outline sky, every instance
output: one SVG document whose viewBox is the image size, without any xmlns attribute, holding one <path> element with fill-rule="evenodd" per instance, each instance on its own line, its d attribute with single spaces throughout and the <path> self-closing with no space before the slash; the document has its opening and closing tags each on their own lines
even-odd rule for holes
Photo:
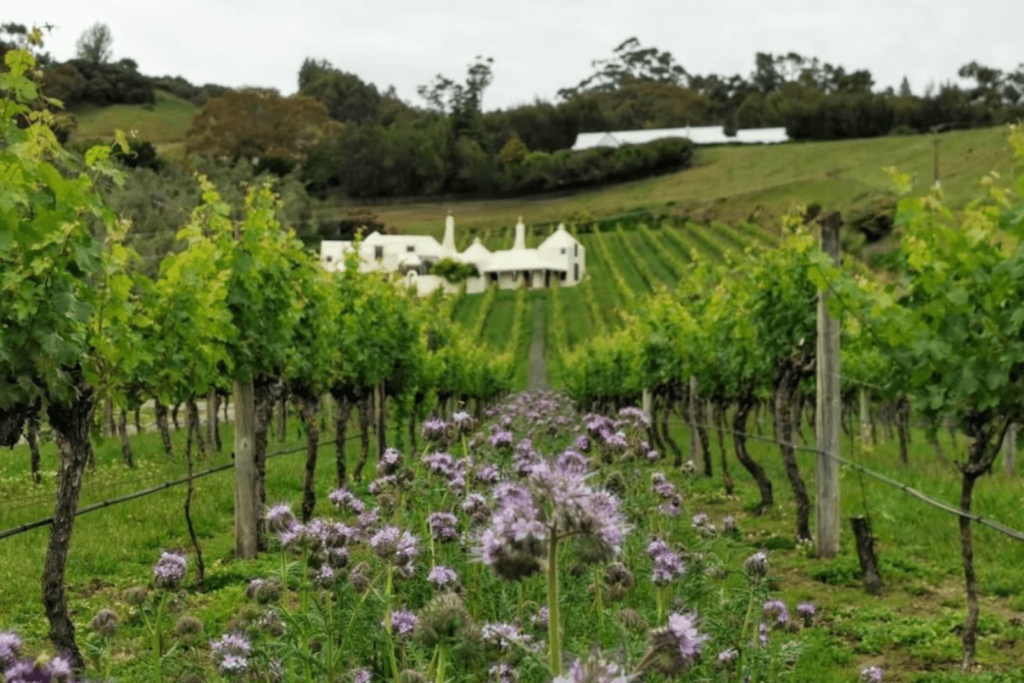
<svg viewBox="0 0 1024 683">
<path fill-rule="evenodd" d="M 181 75 L 196 84 L 273 87 L 288 95 L 297 89 L 297 72 L 305 56 L 323 59 L 384 89 L 394 84 L 401 99 L 421 105 L 415 89 L 439 73 L 462 81 L 468 64 L 478 55 L 494 57 L 494 82 L 485 94 L 485 110 L 532 102 L 535 98 L 554 99 L 559 88 L 574 85 L 592 72 L 591 61 L 609 57 L 620 42 L 635 35 L 643 45 L 669 51 L 689 73 L 751 74 L 755 52 L 798 53 L 850 69 L 868 68 L 874 74 L 876 85 L 897 87 L 905 75 L 917 94 L 930 84 L 955 79 L 957 68 L 972 60 L 1011 71 L 1023 62 L 1024 0 L 730 0 L 617 0 L 507 0 L 503 2 L 434 0 L 48 0 L 34 3 L 10 3 L 0 13 L 0 22 L 55 25 L 44 47 L 60 60 L 73 57 L 78 36 L 96 21 L 112 28 L 114 60 L 130 56 L 147 75 Z"/>
</svg>

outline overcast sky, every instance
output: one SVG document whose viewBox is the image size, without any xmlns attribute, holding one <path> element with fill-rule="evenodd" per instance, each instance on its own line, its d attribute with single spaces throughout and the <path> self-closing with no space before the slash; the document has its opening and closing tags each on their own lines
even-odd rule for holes
<svg viewBox="0 0 1024 683">
<path fill-rule="evenodd" d="M 448 0 L 50 0 L 5 4 L 0 20 L 29 24 L 56 24 L 45 46 L 58 60 L 73 57 L 76 38 L 95 21 L 106 22 L 112 29 L 114 58 L 132 57 L 144 74 L 182 75 L 192 82 L 273 87 L 288 95 L 296 90 L 297 70 L 305 56 L 322 58 L 383 88 L 393 84 L 403 99 L 417 103 L 416 86 L 428 82 L 438 72 L 460 80 L 475 55 L 493 56 L 495 79 L 485 96 L 484 108 L 504 107 L 540 98 L 553 99 L 559 88 L 575 84 L 591 72 L 590 61 L 609 56 L 616 45 L 634 35 L 645 45 L 669 51 L 690 73 L 750 74 L 755 52 L 797 52 L 852 69 L 870 68 L 877 84 L 897 86 L 905 74 L 917 94 L 929 83 L 952 79 L 960 65 L 972 60 L 1009 70 L 1024 62 L 1024 0 L 702 0 L 617 0 L 507 0 L 503 2 Z"/>
</svg>

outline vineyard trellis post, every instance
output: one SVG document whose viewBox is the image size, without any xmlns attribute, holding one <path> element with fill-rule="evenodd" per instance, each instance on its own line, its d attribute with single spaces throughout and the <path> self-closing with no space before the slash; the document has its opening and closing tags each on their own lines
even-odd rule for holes
<svg viewBox="0 0 1024 683">
<path fill-rule="evenodd" d="M 688 404 L 688 418 L 690 437 L 689 460 L 691 465 L 696 466 L 699 459 L 699 453 L 700 443 L 697 432 L 697 402 L 698 380 L 696 375 L 691 375 L 689 381 Z"/>
<path fill-rule="evenodd" d="M 867 387 L 860 387 L 858 392 L 861 441 L 861 448 L 867 448 L 873 446 L 873 437 L 872 439 L 873 428 L 870 411 L 871 407 L 870 402 L 870 395 Z"/>
<path fill-rule="evenodd" d="M 257 552 L 257 520 L 255 444 L 255 392 L 253 382 L 249 380 L 236 380 L 234 384 L 235 402 L 235 428 L 234 437 L 236 556 L 242 559 L 255 559 Z"/>
<path fill-rule="evenodd" d="M 817 389 L 817 404 L 815 413 L 817 458 L 816 479 L 816 556 L 827 558 L 837 556 L 839 549 L 840 514 L 839 509 L 839 457 L 841 427 L 840 346 L 840 320 L 828 312 L 829 292 L 823 288 L 818 296 L 816 383 Z M 842 224 L 839 212 L 831 212 L 819 221 L 821 250 L 838 268 L 840 261 L 840 229 Z"/>
<path fill-rule="evenodd" d="M 1020 426 L 1013 422 L 1008 428 L 1004 437 L 1003 447 L 1004 451 L 1004 470 L 1007 475 L 1014 475 L 1016 472 L 1016 451 L 1017 433 Z"/>
</svg>

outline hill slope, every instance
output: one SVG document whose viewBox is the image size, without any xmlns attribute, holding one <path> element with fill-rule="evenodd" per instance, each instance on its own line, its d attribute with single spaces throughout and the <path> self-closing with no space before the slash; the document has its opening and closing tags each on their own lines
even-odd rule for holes
<svg viewBox="0 0 1024 683">
<path fill-rule="evenodd" d="M 163 153 L 169 153 L 184 143 L 185 135 L 198 111 L 197 107 L 189 101 L 178 98 L 168 92 L 157 90 L 156 102 L 153 106 L 137 105 L 114 105 L 103 107 L 88 105 L 76 108 L 70 112 L 78 119 L 78 125 L 72 136 L 72 141 L 95 140 L 112 140 L 116 129 L 120 129 L 128 133 L 136 131 L 139 139 L 151 142 Z"/>
<path fill-rule="evenodd" d="M 730 223 L 751 220 L 774 227 L 775 220 L 796 202 L 821 204 L 828 209 L 849 210 L 889 190 L 890 184 L 883 168 L 893 166 L 915 174 L 917 191 L 927 191 L 933 179 L 934 145 L 932 136 L 904 136 L 830 142 L 794 143 L 769 147 L 727 147 L 698 149 L 695 168 L 648 179 L 562 196 L 545 196 L 500 200 L 442 200 L 403 204 L 368 204 L 384 222 L 406 231 L 441 235 L 444 216 L 451 208 L 460 227 L 486 235 L 498 228 L 513 224 L 520 213 L 528 223 L 550 223 L 565 220 L 574 213 L 598 218 L 645 210 L 691 216 L 701 221 L 714 220 Z M 1005 175 L 1014 165 L 1003 127 L 945 133 L 940 136 L 940 171 L 943 188 L 954 205 L 965 202 L 982 177 L 994 169 Z M 325 215 L 337 210 L 327 206 Z"/>
</svg>

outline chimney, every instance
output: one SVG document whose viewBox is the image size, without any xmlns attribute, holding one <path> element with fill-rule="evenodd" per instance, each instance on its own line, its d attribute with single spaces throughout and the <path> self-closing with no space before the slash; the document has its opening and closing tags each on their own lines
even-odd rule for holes
<svg viewBox="0 0 1024 683">
<path fill-rule="evenodd" d="M 525 228 L 521 215 L 515 227 L 515 238 L 513 248 L 513 250 L 523 250 L 526 248 L 525 243 Z"/>
<path fill-rule="evenodd" d="M 454 254 L 456 251 L 454 229 L 454 219 L 450 210 L 445 222 L 445 231 L 442 246 L 443 252 Z"/>
</svg>

